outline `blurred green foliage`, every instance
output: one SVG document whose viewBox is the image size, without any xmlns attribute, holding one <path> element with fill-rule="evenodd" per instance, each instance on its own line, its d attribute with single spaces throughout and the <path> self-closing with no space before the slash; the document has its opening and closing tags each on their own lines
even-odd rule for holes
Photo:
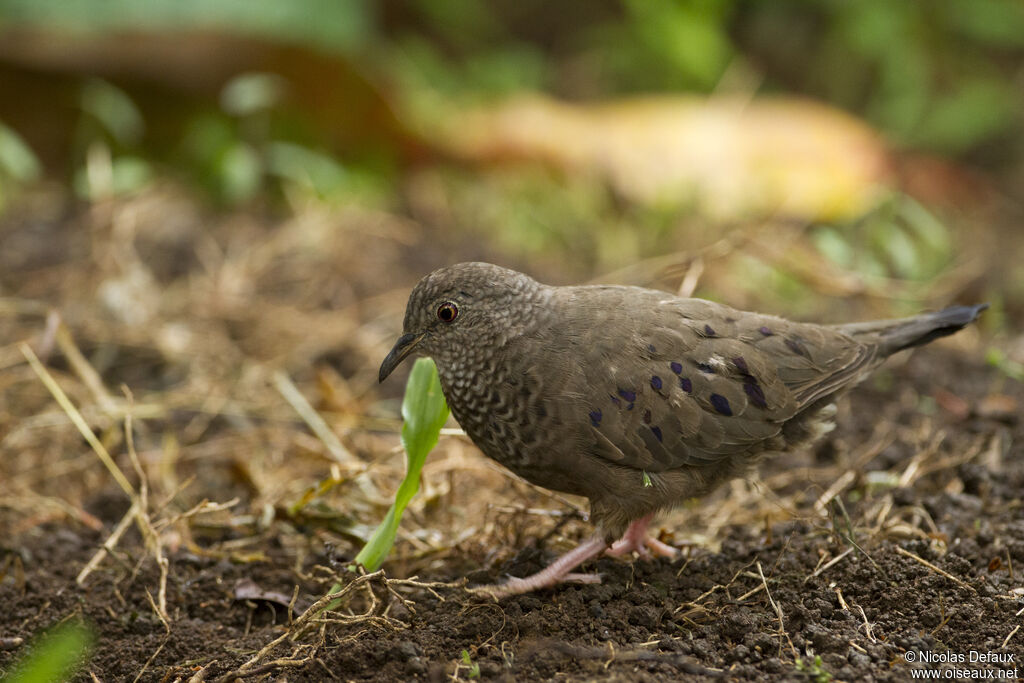
<svg viewBox="0 0 1024 683">
<path fill-rule="evenodd" d="M 1006 376 L 1012 379 L 1020 382 L 1024 382 L 1024 364 L 1014 361 L 1007 357 L 1006 353 L 1000 349 L 993 347 L 988 350 L 986 354 L 986 361 L 989 365 L 998 369 Z"/>
<path fill-rule="evenodd" d="M 2 209 L 10 193 L 14 192 L 19 185 L 31 182 L 39 178 L 41 171 L 40 163 L 33 152 L 20 136 L 12 129 L 0 123 L 0 209 Z"/>
<path fill-rule="evenodd" d="M 350 50 L 362 46 L 373 34 L 371 28 L 375 10 L 373 0 L 292 0 L 285 2 L 269 0 L 0 0 L 0 24 L 39 25 L 78 31 L 102 32 L 130 28 L 145 28 L 165 31 L 187 29 L 219 30 L 300 43 L 331 50 Z"/>
<path fill-rule="evenodd" d="M 180 147 L 180 162 L 215 197 L 228 205 L 250 201 L 266 190 L 280 189 L 286 194 L 295 192 L 329 202 L 357 199 L 361 204 L 373 206 L 384 203 L 388 178 L 377 168 L 367 168 L 346 164 L 328 150 L 325 143 L 318 142 L 284 115 L 281 108 L 288 85 L 276 74 L 252 72 L 238 75 L 226 84 L 220 93 L 218 109 L 212 109 L 194 117 L 187 125 Z"/>
<path fill-rule="evenodd" d="M 931 0 L 922 3 L 887 0 L 774 0 L 770 3 L 753 0 L 568 0 L 555 4 L 533 0 L 345 0 L 297 0 L 287 3 L 259 0 L 0 0 L 0 25 L 34 25 L 90 32 L 139 27 L 154 30 L 217 30 L 295 43 L 342 54 L 402 85 L 411 100 L 431 96 L 471 98 L 524 89 L 544 89 L 571 97 L 637 92 L 689 90 L 708 93 L 722 86 L 723 76 L 735 65 L 754 75 L 762 91 L 796 91 L 830 101 L 866 117 L 892 139 L 910 147 L 962 155 L 994 140 L 1021 137 L 1024 89 L 1020 88 L 1019 71 L 1024 51 L 1024 4 L 1018 0 Z M 265 105 L 259 83 L 239 84 L 240 93 L 225 93 L 225 111 L 240 117 L 249 113 L 234 106 Z M 256 97 L 255 103 L 235 102 L 235 97 Z"/>
<path fill-rule="evenodd" d="M 852 224 L 845 226 L 822 226 L 815 228 L 812 234 L 815 245 L 824 256 L 843 268 L 868 277 L 926 281 L 938 275 L 953 259 L 953 243 L 948 228 L 917 202 L 904 194 L 894 193 L 889 199 Z"/>
<path fill-rule="evenodd" d="M 39 636 L 27 647 L 25 652 L 13 666 L 9 675 L 3 679 L 8 683 L 61 683 L 72 680 L 76 671 L 84 665 L 91 650 L 94 638 L 90 630 L 80 622 L 70 621 L 57 626 Z"/>
<path fill-rule="evenodd" d="M 784 0 L 773 3 L 749 3 L 745 44 L 751 55 L 763 56 L 768 76 L 775 76 L 782 85 L 802 89 L 865 116 L 894 140 L 908 146 L 948 153 L 961 153 L 1021 126 L 1022 90 L 1013 82 L 1024 51 L 1024 3 L 1013 0 L 932 0 L 928 2 L 893 2 L 889 0 L 822 0 L 812 3 Z M 780 47 L 772 38 L 785 37 Z"/>
<path fill-rule="evenodd" d="M 898 145 L 964 159 L 1011 176 L 1024 168 L 1024 89 L 1019 87 L 1024 55 L 1024 3 L 1019 0 L 857 0 L 663 0 L 563 0 L 556 4 L 534 0 L 296 0 L 290 4 L 259 0 L 0 0 L 0 28 L 23 26 L 86 32 L 119 30 L 223 32 L 300 45 L 341 57 L 330 65 L 352 70 L 380 100 L 375 110 L 338 83 L 324 83 L 325 92 L 337 88 L 320 128 L 301 120 L 288 105 L 292 83 L 270 72 L 239 73 L 208 101 L 182 110 L 187 119 L 174 130 L 169 149 L 157 149 L 150 136 L 160 125 L 141 113 L 155 111 L 123 84 L 83 77 L 71 153 L 73 186 L 84 198 L 135 193 L 168 174 L 189 180 L 224 205 L 307 199 L 393 208 L 417 203 L 403 193 L 424 175 L 431 175 L 433 204 L 418 216 L 485 238 L 508 254 L 527 259 L 542 255 L 554 262 L 567 253 L 585 270 L 612 268 L 680 249 L 681 222 L 693 213 L 687 205 L 667 210 L 628 204 L 600 181 L 536 168 L 501 169 L 487 173 L 438 161 L 428 172 L 409 164 L 399 179 L 393 159 L 417 160 L 418 146 L 429 147 L 431 132 L 365 123 L 346 140 L 368 138 L 379 159 L 327 139 L 338 109 L 393 111 L 408 125 L 420 107 L 441 115 L 469 102 L 524 90 L 542 90 L 567 99 L 605 99 L 627 94 L 669 91 L 805 94 L 837 104 L 867 119 Z M 813 245 L 824 258 L 865 279 L 909 281 L 908 297 L 921 296 L 926 283 L 942 275 L 957 258 L 953 235 L 925 208 L 900 195 L 853 223 L 812 228 Z M 771 292 L 798 307 L 807 283 L 776 263 L 738 259 L 736 278 L 758 292 Z M 18 132 L 0 125 L 0 197 L 40 175 L 40 166 Z M 324 105 L 313 82 L 314 97 L 301 101 L 311 109 Z"/>
<path fill-rule="evenodd" d="M 421 88 L 470 97 L 528 87 L 556 90 L 567 96 L 685 90 L 711 93 L 734 64 L 762 79 L 762 91 L 795 91 L 812 95 L 863 115 L 895 141 L 909 147 L 959 155 L 998 138 L 1008 138 L 1021 129 L 1024 92 L 1017 81 L 1024 50 L 1024 3 L 1014 0 L 932 0 L 928 2 L 894 2 L 890 0 L 773 0 L 701 0 L 594 2 L 567 1 L 554 6 L 533 0 L 491 2 L 486 0 L 449 0 L 413 3 L 415 14 L 387 38 L 408 58 L 395 61 L 405 82 L 418 75 Z M 535 29 L 523 19 L 534 15 Z"/>
</svg>

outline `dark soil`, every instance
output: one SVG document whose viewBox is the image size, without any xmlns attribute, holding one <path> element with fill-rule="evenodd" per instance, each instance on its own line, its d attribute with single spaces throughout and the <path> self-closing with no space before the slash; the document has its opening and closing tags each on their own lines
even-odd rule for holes
<svg viewBox="0 0 1024 683">
<path fill-rule="evenodd" d="M 844 445 L 868 442 L 882 419 L 944 437 L 929 454 L 901 436 L 860 467 L 826 515 L 812 514 L 821 486 L 794 494 L 795 515 L 768 528 L 728 527 L 718 551 L 696 547 L 675 561 L 598 561 L 589 568 L 604 575 L 602 585 L 571 585 L 494 603 L 469 595 L 458 587 L 423 588 L 371 579 L 343 601 L 339 615 L 370 614 L 306 631 L 293 641 L 285 640 L 250 669 L 249 677 L 279 680 L 446 680 L 451 677 L 508 680 L 671 680 L 720 676 L 732 680 L 908 680 L 921 657 L 963 655 L 969 662 L 941 666 L 1019 676 L 1024 648 L 1021 611 L 1024 606 L 1024 429 L 1016 409 L 1024 399 L 1020 384 L 1002 381 L 995 369 L 935 346 L 888 372 L 891 389 L 869 383 L 852 395 L 829 442 L 814 453 L 814 466 L 844 471 Z M 278 522 L 260 540 L 261 562 L 230 561 L 180 549 L 170 555 L 167 629 L 149 604 L 158 573 L 134 530 L 80 588 L 74 580 L 125 510 L 113 492 L 86 507 L 105 524 L 102 533 L 81 525 L 46 523 L 2 539 L 0 586 L 0 672 L 9 670 L 21 650 L 17 644 L 53 623 L 78 615 L 95 630 L 99 644 L 79 680 L 130 681 L 145 669 L 140 680 L 214 680 L 238 668 L 288 628 L 288 603 L 297 585 L 297 613 L 326 592 L 335 574 L 348 583 L 344 559 L 322 543 L 296 543 L 306 535 Z M 537 535 L 509 561 L 491 568 L 482 550 L 470 544 L 418 578 L 422 581 L 459 581 L 467 570 L 470 584 L 536 571 L 556 550 L 535 545 Z M 916 457 L 918 474 L 904 487 L 869 473 L 904 473 Z M 970 663 L 971 653 L 994 653 L 1017 661 L 997 664 Z M 788 465 L 778 460 L 762 467 L 766 478 Z M 254 581 L 257 597 L 245 599 L 238 586 Z"/>
</svg>

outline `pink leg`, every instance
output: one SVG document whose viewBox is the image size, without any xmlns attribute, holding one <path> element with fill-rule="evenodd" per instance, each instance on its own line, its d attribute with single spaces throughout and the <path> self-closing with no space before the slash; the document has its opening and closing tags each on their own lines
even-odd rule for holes
<svg viewBox="0 0 1024 683">
<path fill-rule="evenodd" d="M 598 556 L 609 547 L 601 536 L 595 536 L 560 557 L 544 569 L 530 576 L 522 578 L 512 577 L 504 583 L 474 588 L 470 591 L 486 594 L 498 599 L 552 586 L 558 583 L 568 581 L 588 583 L 600 583 L 600 576 L 595 574 L 583 574 L 570 572 L 584 562 Z"/>
<path fill-rule="evenodd" d="M 614 543 L 607 551 L 609 555 L 618 557 L 636 551 L 643 559 L 649 559 L 652 553 L 664 557 L 675 557 L 677 553 L 676 549 L 654 538 L 647 535 L 647 530 L 653 517 L 653 513 L 634 521 L 627 529 L 622 538 Z"/>
</svg>

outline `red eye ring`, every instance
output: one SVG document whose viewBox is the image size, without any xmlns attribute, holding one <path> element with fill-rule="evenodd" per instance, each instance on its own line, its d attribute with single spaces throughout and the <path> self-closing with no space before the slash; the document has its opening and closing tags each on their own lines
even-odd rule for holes
<svg viewBox="0 0 1024 683">
<path fill-rule="evenodd" d="M 455 321 L 459 314 L 458 307 L 452 302 L 444 302 L 437 308 L 437 315 L 438 319 L 445 323 L 451 323 Z"/>
</svg>

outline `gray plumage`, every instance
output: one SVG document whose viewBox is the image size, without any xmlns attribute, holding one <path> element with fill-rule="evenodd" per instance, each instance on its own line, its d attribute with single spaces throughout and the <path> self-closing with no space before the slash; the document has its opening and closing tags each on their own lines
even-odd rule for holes
<svg viewBox="0 0 1024 683">
<path fill-rule="evenodd" d="M 832 326 L 791 322 L 778 317 L 739 311 L 724 305 L 636 287 L 608 286 L 555 287 L 542 285 L 524 274 L 483 263 L 464 263 L 435 271 L 421 280 L 409 298 L 402 337 L 381 368 L 381 382 L 413 349 L 435 358 L 447 402 L 460 425 L 485 454 L 537 485 L 590 498 L 593 520 L 606 541 L 619 537 L 634 520 L 702 495 L 725 480 L 741 474 L 763 454 L 798 447 L 826 430 L 834 397 L 859 382 L 891 353 L 952 333 L 974 320 L 985 306 L 960 307 L 900 320 Z"/>
</svg>

